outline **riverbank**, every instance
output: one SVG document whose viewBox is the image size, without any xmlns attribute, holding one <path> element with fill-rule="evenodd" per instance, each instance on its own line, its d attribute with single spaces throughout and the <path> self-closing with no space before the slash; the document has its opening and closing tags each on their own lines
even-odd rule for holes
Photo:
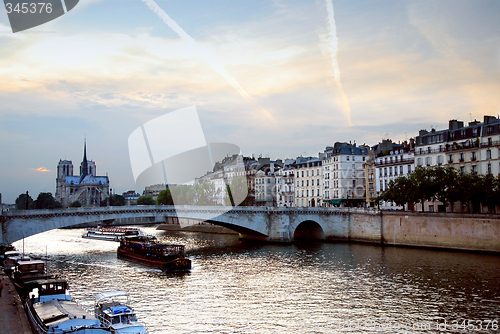
<svg viewBox="0 0 500 334">
<path fill-rule="evenodd" d="M 32 334 L 30 326 L 25 312 L 20 298 L 13 284 L 7 275 L 1 270 L 0 277 L 4 287 L 0 299 L 0 333 Z"/>
</svg>

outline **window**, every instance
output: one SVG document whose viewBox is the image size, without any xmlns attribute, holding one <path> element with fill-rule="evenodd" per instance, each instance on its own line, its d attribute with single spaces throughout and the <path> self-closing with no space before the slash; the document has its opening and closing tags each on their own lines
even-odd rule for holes
<svg viewBox="0 0 500 334">
<path fill-rule="evenodd" d="M 461 174 L 465 174 L 465 167 L 461 166 L 463 167 L 460 167 L 460 172 Z"/>
<path fill-rule="evenodd" d="M 487 168 L 487 174 L 491 175 L 492 174 L 491 163 L 488 163 Z"/>
<path fill-rule="evenodd" d="M 320 175 L 320 171 L 321 170 L 317 169 L 317 175 Z"/>
<path fill-rule="evenodd" d="M 491 150 L 487 150 L 486 155 L 486 159 L 491 159 Z"/>
<path fill-rule="evenodd" d="M 437 156 L 437 163 L 438 165 L 442 165 L 443 161 L 443 157 L 444 156 L 441 155 Z"/>
<path fill-rule="evenodd" d="M 472 151 L 474 152 L 471 152 L 471 161 L 475 161 L 476 159 L 476 152 Z"/>
<path fill-rule="evenodd" d="M 475 165 L 473 165 L 471 169 L 471 173 L 476 174 L 477 172 L 477 166 Z"/>
<path fill-rule="evenodd" d="M 309 191 L 307 189 L 306 191 L 306 197 L 310 196 L 309 195 Z"/>
<path fill-rule="evenodd" d="M 382 175 L 382 170 L 380 167 L 379 172 L 379 176 L 382 177 L 383 173 Z"/>
<path fill-rule="evenodd" d="M 430 153 L 431 153 L 431 149 L 430 145 L 427 149 L 427 152 Z"/>
<path fill-rule="evenodd" d="M 309 171 L 307 169 L 306 173 L 306 177 L 310 176 L 309 175 Z"/>
<path fill-rule="evenodd" d="M 448 163 L 453 163 L 453 155 L 448 155 Z"/>
<path fill-rule="evenodd" d="M 408 165 L 408 173 L 411 173 L 412 171 L 412 166 L 410 165 Z"/>
<path fill-rule="evenodd" d="M 402 176 L 403 172 L 403 166 L 400 166 L 400 173 Z"/>
<path fill-rule="evenodd" d="M 429 166 L 432 164 L 432 157 L 426 157 L 426 165 Z"/>
<path fill-rule="evenodd" d="M 464 153 L 460 153 L 459 156 L 459 160 L 460 162 L 464 162 L 465 158 L 464 160 Z"/>
<path fill-rule="evenodd" d="M 320 191 L 321 190 L 317 189 L 317 196 L 320 196 Z"/>
<path fill-rule="evenodd" d="M 392 167 L 389 167 L 389 176 L 392 176 Z"/>
<path fill-rule="evenodd" d="M 420 148 L 419 150 L 419 154 L 423 154 L 423 148 Z"/>
<path fill-rule="evenodd" d="M 348 156 L 347 156 L 346 159 L 348 162 L 350 157 Z"/>
<path fill-rule="evenodd" d="M 491 135 L 492 133 L 492 126 L 488 126 L 487 129 L 487 135 Z"/>
<path fill-rule="evenodd" d="M 299 181 L 297 181 L 297 187 L 299 187 Z"/>
<path fill-rule="evenodd" d="M 365 157 L 364 158 L 363 156 L 362 161 L 365 161 Z"/>
<path fill-rule="evenodd" d="M 476 137 L 477 135 L 477 128 L 473 128 L 472 133 L 473 131 L 473 136 Z"/>
<path fill-rule="evenodd" d="M 384 167 L 384 176 L 387 176 L 387 167 Z"/>
<path fill-rule="evenodd" d="M 488 138 L 488 146 L 491 146 L 492 144 L 492 138 L 490 138 L 492 137 Z"/>
<path fill-rule="evenodd" d="M 302 177 L 304 177 L 304 171 L 302 171 Z"/>
<path fill-rule="evenodd" d="M 384 191 L 383 186 L 383 182 L 384 181 L 380 180 L 380 191 Z"/>
<path fill-rule="evenodd" d="M 304 180 L 302 180 L 302 184 L 301 184 L 303 188 L 304 184 Z"/>
<path fill-rule="evenodd" d="M 320 185 L 320 179 L 317 179 L 317 185 Z"/>
<path fill-rule="evenodd" d="M 422 162 L 423 159 L 422 158 L 418 158 L 417 160 L 417 164 L 418 166 L 422 166 L 423 163 Z"/>
</svg>

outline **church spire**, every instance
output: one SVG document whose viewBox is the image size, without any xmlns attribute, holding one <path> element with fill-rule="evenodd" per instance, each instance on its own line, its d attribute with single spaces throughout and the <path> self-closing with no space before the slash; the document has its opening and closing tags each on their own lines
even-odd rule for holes
<svg viewBox="0 0 500 334">
<path fill-rule="evenodd" d="M 88 171 L 88 165 L 86 153 L 86 138 L 85 136 L 84 145 L 84 153 L 83 160 L 81 165 L 80 176 L 80 183 L 82 182 L 86 175 L 87 176 L 89 174 Z"/>
</svg>

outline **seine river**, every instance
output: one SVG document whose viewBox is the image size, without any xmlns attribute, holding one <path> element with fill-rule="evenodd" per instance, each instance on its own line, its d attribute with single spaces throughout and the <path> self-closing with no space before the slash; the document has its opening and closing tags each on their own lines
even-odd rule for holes
<svg viewBox="0 0 500 334">
<path fill-rule="evenodd" d="M 187 274 L 170 274 L 116 258 L 117 243 L 80 238 L 83 230 L 54 230 L 25 239 L 25 252 L 44 259 L 47 252 L 49 272 L 68 279 L 73 298 L 88 310 L 92 310 L 95 294 L 108 290 L 125 290 L 131 294 L 131 300 L 140 320 L 153 333 L 331 333 L 341 332 L 362 333 L 434 333 L 439 332 L 462 333 L 496 333 L 500 324 L 500 256 L 454 252 L 386 247 L 361 244 L 333 243 L 300 243 L 289 245 L 273 245 L 243 242 L 233 235 L 223 235 L 162 232 L 149 227 L 142 229 L 149 234 L 155 234 L 162 242 L 186 244 L 186 255 L 193 261 L 193 269 Z M 14 244 L 22 251 L 22 240 Z"/>
</svg>

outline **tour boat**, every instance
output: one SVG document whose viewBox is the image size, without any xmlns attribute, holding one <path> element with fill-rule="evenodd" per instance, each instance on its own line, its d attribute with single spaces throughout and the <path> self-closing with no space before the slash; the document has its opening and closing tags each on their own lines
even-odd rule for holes
<svg viewBox="0 0 500 334">
<path fill-rule="evenodd" d="M 129 305 L 129 294 L 123 291 L 105 291 L 96 295 L 95 300 L 95 315 L 100 321 L 102 326 L 110 329 L 111 333 L 122 334 L 147 334 L 148 332 L 144 325 L 138 322 L 135 312 Z"/>
<path fill-rule="evenodd" d="M 105 227 L 99 226 L 95 228 L 87 228 L 85 232 L 82 236 L 84 238 L 90 238 L 104 240 L 114 241 L 118 241 L 125 236 L 142 235 L 142 231 L 138 228 L 120 227 Z"/>
<path fill-rule="evenodd" d="M 99 320 L 87 312 L 79 305 L 71 299 L 71 295 L 69 294 L 67 281 L 62 279 L 50 279 L 37 281 L 36 287 L 31 291 L 25 301 L 24 306 L 31 326 L 34 333 L 39 334 L 53 333 L 56 334 L 108 334 L 112 333 L 110 329 L 102 326 Z"/>
<path fill-rule="evenodd" d="M 159 243 L 154 236 L 143 236 L 133 236 L 125 237 L 120 240 L 120 246 L 118 247 L 117 254 L 118 258 L 139 262 L 165 271 L 178 270 L 187 270 L 191 269 L 191 260 L 184 257 L 184 245 L 172 245 Z"/>
</svg>

